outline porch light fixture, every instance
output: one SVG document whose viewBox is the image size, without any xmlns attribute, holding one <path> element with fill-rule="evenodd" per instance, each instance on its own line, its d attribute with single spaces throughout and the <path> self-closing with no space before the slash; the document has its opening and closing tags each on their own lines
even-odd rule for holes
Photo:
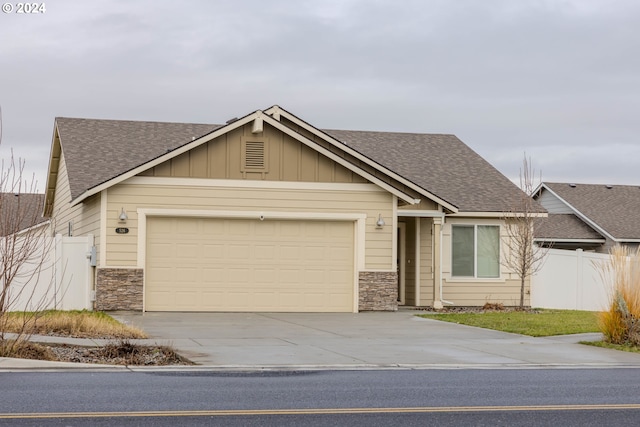
<svg viewBox="0 0 640 427">
<path fill-rule="evenodd" d="M 386 224 L 380 213 L 378 219 L 376 223 L 376 228 L 380 229 L 384 227 Z"/>
<path fill-rule="evenodd" d="M 128 220 L 128 216 L 124 208 L 121 208 L 121 212 L 119 216 L 119 221 L 121 222 L 125 222 Z"/>
</svg>

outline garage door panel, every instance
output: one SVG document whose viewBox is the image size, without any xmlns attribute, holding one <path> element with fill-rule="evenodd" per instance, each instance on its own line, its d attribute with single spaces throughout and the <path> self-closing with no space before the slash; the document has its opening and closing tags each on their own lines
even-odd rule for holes
<svg viewBox="0 0 640 427">
<path fill-rule="evenodd" d="M 145 310 L 152 311 L 307 311 L 321 312 L 352 311 L 354 278 L 353 222 L 313 221 L 292 221 L 185 218 L 152 218 L 147 220 L 147 268 L 145 274 Z"/>
</svg>

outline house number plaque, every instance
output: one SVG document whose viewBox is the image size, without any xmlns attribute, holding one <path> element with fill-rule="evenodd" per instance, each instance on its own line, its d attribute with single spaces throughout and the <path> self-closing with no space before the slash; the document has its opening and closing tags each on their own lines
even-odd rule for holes
<svg viewBox="0 0 640 427">
<path fill-rule="evenodd" d="M 129 229 L 128 228 L 120 227 L 115 229 L 116 233 L 121 234 L 125 234 L 129 233 Z"/>
</svg>

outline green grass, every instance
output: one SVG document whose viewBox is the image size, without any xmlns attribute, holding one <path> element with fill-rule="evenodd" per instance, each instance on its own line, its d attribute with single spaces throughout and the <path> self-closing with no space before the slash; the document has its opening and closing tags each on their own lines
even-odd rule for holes
<svg viewBox="0 0 640 427">
<path fill-rule="evenodd" d="M 629 352 L 640 353 L 640 347 L 631 345 L 623 344 L 615 344 L 602 341 L 596 341 L 594 342 L 590 341 L 581 341 L 580 344 L 582 344 L 605 348 L 613 349 L 621 351 L 625 351 Z"/>
<path fill-rule="evenodd" d="M 495 330 L 538 337 L 594 332 L 599 332 L 597 313 L 586 311 L 560 310 L 537 310 L 532 312 L 520 311 L 491 311 L 476 313 L 434 313 L 419 315 L 421 317 Z"/>
</svg>

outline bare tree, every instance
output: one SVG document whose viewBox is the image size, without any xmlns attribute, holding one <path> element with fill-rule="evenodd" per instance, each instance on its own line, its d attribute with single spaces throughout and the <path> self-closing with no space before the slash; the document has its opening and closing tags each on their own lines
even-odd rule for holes
<svg viewBox="0 0 640 427">
<path fill-rule="evenodd" d="M 52 298 L 53 278 L 41 284 L 40 278 L 45 268 L 51 268 L 49 255 L 54 241 L 49 235 L 49 230 L 42 217 L 43 195 L 36 192 L 36 178 L 24 179 L 25 160 L 15 158 L 12 150 L 10 160 L 0 162 L 0 355 L 11 355 L 30 335 L 30 326 L 36 319 L 40 311 L 48 305 Z M 0 109 L 0 144 L 2 137 L 2 118 Z M 11 339 L 7 338 L 10 330 L 12 332 Z"/>
<path fill-rule="evenodd" d="M 539 223 L 542 210 L 538 203 L 532 197 L 535 190 L 541 182 L 541 178 L 536 179 L 534 170 L 530 159 L 525 154 L 520 172 L 520 187 L 522 191 L 519 200 L 515 201 L 511 209 L 504 213 L 505 232 L 504 245 L 507 250 L 501 259 L 502 264 L 511 270 L 520 280 L 520 297 L 519 308 L 524 308 L 525 289 L 526 281 L 541 268 L 541 262 L 548 250 L 535 244 L 535 230 Z"/>
</svg>

